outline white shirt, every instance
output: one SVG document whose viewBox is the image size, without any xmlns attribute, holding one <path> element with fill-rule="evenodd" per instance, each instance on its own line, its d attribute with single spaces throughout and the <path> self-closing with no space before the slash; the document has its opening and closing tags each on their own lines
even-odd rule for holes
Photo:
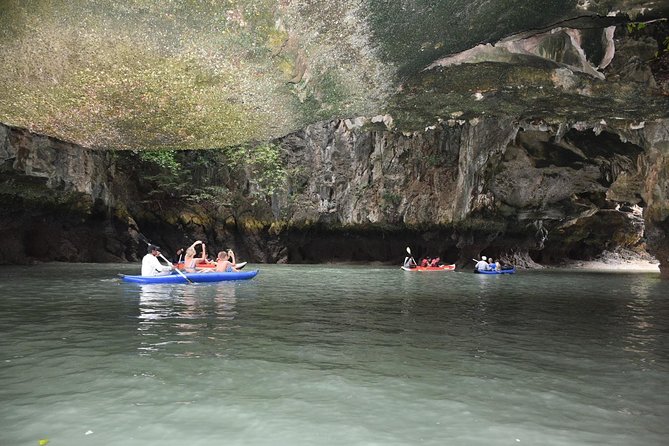
<svg viewBox="0 0 669 446">
<path fill-rule="evenodd" d="M 141 276 L 153 276 L 162 275 L 169 271 L 170 268 L 161 264 L 156 256 L 150 253 L 148 253 L 143 257 L 142 261 Z"/>
<path fill-rule="evenodd" d="M 488 264 L 487 262 L 483 260 L 479 260 L 475 266 L 475 270 L 476 269 L 480 271 L 483 271 L 488 269 Z"/>
</svg>

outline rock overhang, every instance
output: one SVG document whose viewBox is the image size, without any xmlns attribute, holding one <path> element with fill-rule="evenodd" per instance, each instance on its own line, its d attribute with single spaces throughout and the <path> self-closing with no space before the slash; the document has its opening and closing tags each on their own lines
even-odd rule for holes
<svg viewBox="0 0 669 446">
<path fill-rule="evenodd" d="M 6 88 L 0 95 L 0 120 L 90 147 L 105 148 L 207 148 L 227 146 L 278 137 L 316 121 L 346 117 L 391 114 L 400 130 L 416 130 L 433 124 L 440 119 L 494 115 L 564 119 L 607 118 L 653 119 L 666 111 L 666 97 L 654 93 L 648 73 L 627 60 L 608 68 L 616 37 L 610 30 L 631 21 L 659 23 L 669 15 L 669 7 L 661 1 L 482 1 L 370 0 L 357 2 L 313 0 L 302 2 L 259 0 L 238 0 L 207 4 L 168 3 L 155 1 L 50 2 L 34 0 L 3 5 L 0 58 L 8 69 L 0 76 Z"/>
</svg>

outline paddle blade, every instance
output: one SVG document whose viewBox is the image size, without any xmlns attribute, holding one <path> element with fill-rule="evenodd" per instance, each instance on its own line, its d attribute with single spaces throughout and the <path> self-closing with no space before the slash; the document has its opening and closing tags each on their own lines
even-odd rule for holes
<svg viewBox="0 0 669 446">
<path fill-rule="evenodd" d="M 411 251 L 409 247 L 408 248 L 407 246 L 406 251 L 409 255 L 412 255 Z"/>
</svg>

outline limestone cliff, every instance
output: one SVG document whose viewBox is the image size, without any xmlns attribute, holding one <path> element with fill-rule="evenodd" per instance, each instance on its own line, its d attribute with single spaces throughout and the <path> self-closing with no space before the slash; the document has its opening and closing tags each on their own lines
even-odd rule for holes
<svg viewBox="0 0 669 446">
<path fill-rule="evenodd" d="M 40 260 L 95 261 L 135 260 L 144 248 L 136 242 L 138 229 L 171 252 L 195 238 L 207 239 L 213 249 L 233 246 L 249 260 L 270 262 L 399 261 L 408 245 L 421 254 L 439 255 L 462 266 L 481 253 L 528 265 L 591 257 L 617 247 L 649 251 L 661 261 L 663 275 L 669 276 L 669 135 L 669 4 L 661 1 L 614 0 L 592 1 L 365 0 L 361 2 L 244 0 L 219 2 L 99 1 L 26 1 L 0 4 L 0 121 L 12 125 L 0 127 L 0 254 L 4 263 Z"/>
<path fill-rule="evenodd" d="M 540 123 L 488 118 L 469 121 L 450 121 L 418 134 L 402 134 L 387 130 L 384 125 L 363 118 L 315 124 L 277 141 L 286 171 L 283 185 L 271 194 L 254 194 L 254 178 L 244 169 L 230 170 L 229 155 L 221 151 L 183 152 L 179 154 L 194 184 L 206 177 L 206 184 L 218 186 L 221 194 L 233 193 L 238 199 L 224 209 L 179 195 L 154 181 L 169 172 L 138 159 L 132 152 L 90 151 L 15 129 L 3 128 L 0 148 L 3 184 L 0 252 L 5 263 L 37 260 L 108 261 L 135 260 L 144 248 L 135 238 L 138 229 L 171 252 L 195 238 L 205 238 L 213 248 L 233 247 L 249 260 L 270 262 L 372 261 L 397 262 L 408 244 L 418 254 L 439 255 L 462 266 L 481 253 L 527 265 L 592 258 L 604 250 L 622 247 L 642 251 L 646 248 L 660 260 L 665 274 L 667 262 L 667 164 L 668 120 L 659 120 L 640 127 L 619 129 L 600 123 L 577 123 L 555 127 Z M 224 195 L 210 199 L 218 203 Z"/>
<path fill-rule="evenodd" d="M 633 129 L 628 126 L 619 130 L 602 122 L 563 124 L 554 127 L 541 122 L 522 122 L 493 118 L 445 122 L 422 133 L 404 135 L 381 129 L 367 130 L 363 120 L 331 122 L 327 127 L 314 126 L 282 140 L 291 167 L 312 167 L 284 193 L 275 195 L 275 207 L 290 223 L 317 222 L 327 227 L 374 228 L 383 232 L 396 253 L 402 251 L 402 239 L 424 254 L 435 251 L 443 257 L 464 263 L 484 250 L 491 255 L 550 264 L 569 258 L 591 258 L 603 250 L 621 247 L 644 250 L 644 219 L 651 232 L 648 248 L 661 259 L 666 259 L 666 244 L 661 235 L 666 224 L 667 199 L 666 166 L 667 120 L 661 120 Z M 407 231 L 399 237 L 393 236 L 394 231 Z"/>
<path fill-rule="evenodd" d="M 356 0 L 217 0 L 207 1 L 117 0 L 14 0 L 0 2 L 0 121 L 89 147 L 127 149 L 208 149 L 279 137 L 319 121 L 391 113 L 400 127 L 416 130 L 463 112 L 466 119 L 483 114 L 547 118 L 556 113 L 562 119 L 590 119 L 592 114 L 631 117 L 657 113 L 657 105 L 645 87 L 663 87 L 665 80 L 652 78 L 646 63 L 666 50 L 668 3 L 661 0 Z M 629 67 L 622 78 L 606 72 L 619 65 Z M 618 82 L 622 88 L 612 95 L 608 84 Z M 618 43 L 626 36 L 635 37 L 629 46 Z"/>
</svg>

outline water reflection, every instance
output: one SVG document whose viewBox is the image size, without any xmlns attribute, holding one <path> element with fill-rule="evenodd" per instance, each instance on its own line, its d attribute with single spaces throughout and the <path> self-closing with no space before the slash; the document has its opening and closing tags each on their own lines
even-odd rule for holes
<svg viewBox="0 0 669 446">
<path fill-rule="evenodd" d="M 669 436 L 666 420 L 669 373 L 669 284 L 648 276 L 551 272 L 523 272 L 510 276 L 479 277 L 470 272 L 425 275 L 380 268 L 268 266 L 261 280 L 205 286 L 110 284 L 108 267 L 79 265 L 84 279 L 73 280 L 73 265 L 34 266 L 29 275 L 0 275 L 0 288 L 11 289 L 0 302 L 0 444 L 28 444 L 44 437 L 72 446 L 92 444 L 136 446 L 159 443 L 163 446 L 202 445 L 224 438 L 229 445 L 305 444 L 348 444 L 583 445 L 665 445 Z"/>
<path fill-rule="evenodd" d="M 656 349 L 658 340 L 656 334 L 657 332 L 654 321 L 653 301 L 650 296 L 653 283 L 647 280 L 637 279 L 630 284 L 630 299 L 626 306 L 626 312 L 625 319 L 629 328 L 624 338 L 625 345 L 623 350 L 639 354 L 641 361 L 652 360 L 651 356 Z"/>
<path fill-rule="evenodd" d="M 235 285 L 227 283 L 214 285 L 141 285 L 139 289 L 139 323 L 137 329 L 141 339 L 138 348 L 141 355 L 149 355 L 155 352 L 165 352 L 180 356 L 201 356 L 203 344 L 220 341 L 221 337 L 236 326 L 232 323 L 237 315 L 236 306 L 237 302 Z"/>
<path fill-rule="evenodd" d="M 233 320 L 238 313 L 235 309 L 237 301 L 235 290 L 235 288 L 231 286 L 220 286 L 216 288 L 214 300 L 214 307 L 215 313 L 218 319 L 229 320 Z"/>
</svg>

